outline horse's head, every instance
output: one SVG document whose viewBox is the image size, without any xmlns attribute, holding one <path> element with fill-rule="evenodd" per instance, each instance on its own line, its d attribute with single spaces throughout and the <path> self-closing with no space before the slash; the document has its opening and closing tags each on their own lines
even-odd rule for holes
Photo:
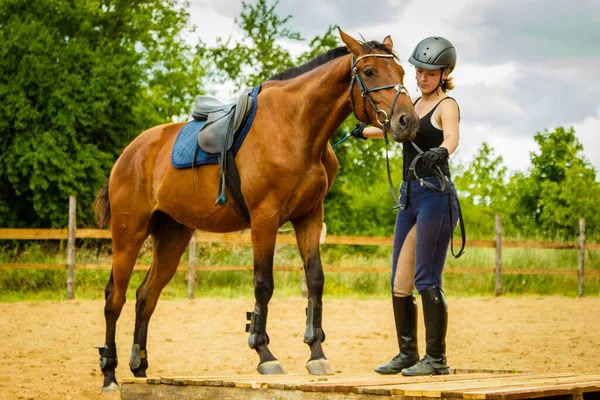
<svg viewBox="0 0 600 400">
<path fill-rule="evenodd" d="M 387 130 L 398 143 L 413 140 L 419 127 L 419 118 L 415 111 L 411 100 L 406 89 L 403 85 L 404 71 L 393 51 L 393 43 L 389 35 L 381 42 L 366 42 L 362 44 L 338 28 L 342 39 L 352 56 L 352 78 L 350 90 L 350 98 L 355 116 L 361 121 L 378 125 Z"/>
</svg>

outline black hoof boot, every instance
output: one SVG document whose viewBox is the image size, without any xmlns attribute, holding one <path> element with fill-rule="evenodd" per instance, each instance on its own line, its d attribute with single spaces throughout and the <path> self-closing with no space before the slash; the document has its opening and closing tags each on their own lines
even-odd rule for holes
<svg viewBox="0 0 600 400">
<path fill-rule="evenodd" d="M 400 353 L 389 362 L 376 368 L 374 371 L 380 374 L 398 374 L 404 369 L 412 366 L 418 362 L 419 357 L 417 347 L 416 333 L 417 319 L 417 308 L 414 296 L 402 297 L 397 297 L 393 296 L 393 306 L 396 329 Z"/>
<path fill-rule="evenodd" d="M 138 344 L 134 344 L 132 348 L 129 365 L 130 365 L 130 369 L 135 377 L 146 377 L 146 371 L 148 367 L 147 353 L 145 349 L 141 349 Z"/>
<path fill-rule="evenodd" d="M 446 347 L 445 343 L 445 339 L 447 328 L 448 317 L 446 300 L 443 292 L 440 287 L 435 286 L 428 289 L 422 293 L 422 299 L 426 332 L 426 356 L 415 365 L 402 371 L 402 375 L 409 376 L 444 375 L 449 374 L 449 368 L 446 362 L 445 351 Z"/>
<path fill-rule="evenodd" d="M 117 391 L 119 387 L 116 379 L 115 372 L 118 362 L 116 351 L 116 347 L 114 344 L 111 346 L 104 346 L 98 348 L 100 356 L 100 368 L 103 374 L 103 383 L 102 392 L 112 392 Z"/>
</svg>

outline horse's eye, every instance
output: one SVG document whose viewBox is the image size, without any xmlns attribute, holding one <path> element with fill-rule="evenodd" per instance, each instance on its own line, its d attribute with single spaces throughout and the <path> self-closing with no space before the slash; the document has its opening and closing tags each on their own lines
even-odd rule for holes
<svg viewBox="0 0 600 400">
<path fill-rule="evenodd" d="M 367 77 L 373 77 L 374 75 L 374 74 L 373 70 L 369 69 L 365 69 L 364 71 L 364 75 Z"/>
</svg>

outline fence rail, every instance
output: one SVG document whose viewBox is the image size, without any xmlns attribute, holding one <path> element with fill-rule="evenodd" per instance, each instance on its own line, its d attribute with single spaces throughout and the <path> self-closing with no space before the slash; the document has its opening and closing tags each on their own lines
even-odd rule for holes
<svg viewBox="0 0 600 400">
<path fill-rule="evenodd" d="M 502 240 L 501 216 L 497 215 L 496 220 L 496 240 L 467 240 L 466 246 L 470 248 L 496 248 L 496 267 L 466 268 L 446 267 L 444 273 L 495 273 L 495 296 L 502 294 L 502 275 L 578 275 L 578 293 L 581 298 L 584 294 L 583 276 L 600 276 L 600 270 L 584 271 L 585 250 L 600 250 L 600 243 L 585 244 L 585 226 L 583 218 L 579 220 L 580 236 L 578 242 L 550 242 Z M 0 240 L 67 240 L 67 264 L 0 263 L 0 269 L 45 269 L 60 270 L 67 269 L 67 298 L 74 298 L 75 270 L 110 270 L 112 266 L 108 264 L 75 264 L 75 239 L 111 239 L 110 231 L 103 229 L 76 229 L 75 214 L 75 196 L 69 198 L 69 229 L 0 228 Z M 554 249 L 561 250 L 579 250 L 578 270 L 556 269 L 502 269 L 502 250 L 506 248 Z M 193 299 L 195 275 L 197 271 L 252 271 L 254 267 L 249 265 L 227 266 L 195 266 L 195 252 L 197 243 L 251 244 L 251 233 L 215 233 L 196 231 L 188 247 L 190 256 L 188 265 L 179 263 L 178 271 L 188 271 L 188 297 Z M 324 243 L 334 245 L 392 246 L 393 237 L 327 236 Z M 380 267 L 350 267 L 323 265 L 324 272 L 347 272 L 388 273 L 391 269 Z M 296 239 L 293 234 L 277 234 L 277 244 L 296 244 Z M 279 265 L 274 267 L 274 271 L 302 271 L 302 265 Z M 150 265 L 137 265 L 133 268 L 137 270 L 148 270 Z M 459 246 L 461 241 L 455 240 L 454 245 Z"/>
</svg>

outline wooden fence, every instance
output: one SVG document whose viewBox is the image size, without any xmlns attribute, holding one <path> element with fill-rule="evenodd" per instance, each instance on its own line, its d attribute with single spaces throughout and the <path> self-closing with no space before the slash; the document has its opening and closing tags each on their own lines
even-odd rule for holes
<svg viewBox="0 0 600 400">
<path fill-rule="evenodd" d="M 585 244 L 585 226 L 583 218 L 579 220 L 580 237 L 578 242 L 549 242 L 502 240 L 502 231 L 501 216 L 496 217 L 496 240 L 467 240 L 466 248 L 496 248 L 496 264 L 494 268 L 446 268 L 443 273 L 495 273 L 495 296 L 502 295 L 502 275 L 578 275 L 578 293 L 581 298 L 584 294 L 584 270 L 585 250 L 600 250 L 600 244 Z M 67 264 L 40 264 L 0 263 L 0 269 L 67 269 L 67 299 L 74 299 L 75 269 L 84 270 L 111 270 L 111 264 L 75 264 L 75 239 L 110 239 L 110 231 L 102 229 L 76 229 L 75 197 L 71 196 L 69 203 L 69 227 L 65 229 L 42 229 L 0 228 L 0 240 L 67 240 Z M 502 269 L 502 248 L 561 249 L 579 250 L 578 270 L 538 269 Z M 188 272 L 188 298 L 193 298 L 196 271 L 252 271 L 254 266 L 195 266 L 196 243 L 214 243 L 251 244 L 251 233 L 213 233 L 196 231 L 189 244 L 189 264 L 179 264 L 179 270 Z M 355 245 L 390 246 L 394 243 L 391 237 L 326 236 L 325 244 L 342 245 Z M 359 272 L 390 273 L 390 268 L 384 267 L 352 268 L 324 265 L 324 272 Z M 290 234 L 278 234 L 277 244 L 296 244 L 295 236 Z M 274 271 L 302 271 L 302 265 L 279 265 L 274 267 Z M 600 270 L 587 271 L 586 276 L 599 276 Z M 148 270 L 150 265 L 136 265 L 135 270 Z M 454 240 L 454 246 L 460 246 L 460 240 Z"/>
</svg>

